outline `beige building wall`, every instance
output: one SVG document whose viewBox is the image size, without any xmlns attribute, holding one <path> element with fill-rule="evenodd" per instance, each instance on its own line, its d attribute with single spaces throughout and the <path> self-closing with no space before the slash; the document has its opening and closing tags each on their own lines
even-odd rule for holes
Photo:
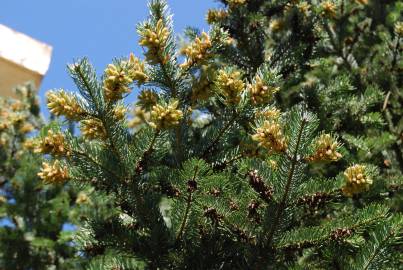
<svg viewBox="0 0 403 270">
<path fill-rule="evenodd" d="M 38 41 L 24 34 L 18 32 L 0 24 L 0 95 L 5 96 L 13 96 L 13 88 L 18 85 L 29 81 L 33 81 L 38 89 L 40 84 L 50 65 L 52 51 L 52 47 L 44 43 Z"/>
</svg>

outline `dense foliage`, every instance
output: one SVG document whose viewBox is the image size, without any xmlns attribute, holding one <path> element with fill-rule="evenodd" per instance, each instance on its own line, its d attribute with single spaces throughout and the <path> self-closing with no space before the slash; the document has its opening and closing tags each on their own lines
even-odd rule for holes
<svg viewBox="0 0 403 270">
<path fill-rule="evenodd" d="M 5 270 L 26 269 L 72 269 L 78 266 L 79 261 L 75 259 L 76 251 L 71 244 L 71 231 L 63 230 L 66 223 L 74 219 L 75 208 L 73 207 L 76 195 L 72 188 L 53 185 L 45 185 L 37 175 L 42 159 L 40 155 L 33 153 L 34 143 L 31 136 L 44 126 L 39 113 L 39 105 L 36 93 L 31 84 L 27 84 L 16 89 L 16 98 L 0 98 L 0 223 L 0 268 Z"/>
<path fill-rule="evenodd" d="M 345 158 L 350 162 L 369 162 L 378 166 L 390 185 L 402 180 L 397 179 L 403 171 L 402 138 L 403 127 L 402 116 L 403 95 L 401 90 L 402 82 L 402 24 L 401 20 L 402 3 L 398 1 L 292 1 L 255 1 L 244 1 L 235 8 L 231 8 L 232 1 L 221 1 L 230 8 L 223 10 L 210 10 L 207 18 L 210 23 L 216 23 L 228 31 L 238 44 L 237 48 L 225 56 L 227 61 L 252 73 L 263 63 L 278 69 L 286 82 L 277 96 L 278 105 L 282 108 L 286 108 L 302 101 L 319 117 L 321 129 L 337 133 L 345 147 Z"/>
<path fill-rule="evenodd" d="M 399 19 L 402 7 L 399 1 L 296 1 L 230 0 L 222 1 L 222 9 L 210 10 L 206 16 L 211 28 L 208 34 L 189 27 L 185 33 L 186 41 L 178 42 L 172 30 L 172 19 L 164 0 L 152 0 L 149 5 L 150 17 L 136 28 L 144 51 L 144 61 L 133 55 L 116 60 L 105 69 L 100 79 L 86 58 L 69 65 L 68 69 L 78 89 L 78 94 L 55 89 L 47 93 L 47 104 L 52 114 L 71 123 L 79 123 L 80 133 L 73 134 L 74 128 L 66 129 L 66 121 L 44 127 L 32 145 L 34 152 L 43 154 L 46 160 L 38 174 L 48 188 L 60 192 L 78 189 L 84 192 L 76 200 L 81 206 L 72 219 L 79 224 L 71 245 L 64 250 L 75 250 L 84 263 L 75 268 L 100 269 L 398 269 L 402 262 L 402 245 L 401 185 L 403 168 L 402 139 L 401 42 L 403 27 Z M 124 101 L 136 86 L 141 90 L 132 109 Z M 64 213 L 72 208 L 68 204 L 54 206 Z M 61 235 L 59 226 L 68 220 L 60 218 L 57 232 Z"/>
</svg>

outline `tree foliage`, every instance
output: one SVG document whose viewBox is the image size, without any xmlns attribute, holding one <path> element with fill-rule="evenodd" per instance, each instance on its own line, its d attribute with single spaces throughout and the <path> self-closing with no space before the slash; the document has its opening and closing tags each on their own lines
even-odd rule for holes
<svg viewBox="0 0 403 270">
<path fill-rule="evenodd" d="M 212 27 L 208 33 L 189 28 L 185 34 L 188 39 L 180 49 L 172 29 L 172 17 L 164 0 L 151 0 L 149 18 L 138 25 L 139 43 L 144 48 L 144 61 L 133 55 L 115 61 L 107 67 L 100 79 L 86 58 L 69 65 L 69 71 L 79 91 L 75 94 L 59 90 L 47 92 L 48 108 L 57 116 L 79 123 L 80 133 L 74 135 L 61 124 L 45 127 L 34 143 L 36 151 L 43 154 L 46 160 L 39 174 L 44 181 L 53 185 L 72 185 L 87 192 L 91 204 L 84 208 L 79 228 L 74 237 L 74 247 L 87 262 L 87 269 L 380 269 L 397 269 L 401 261 L 401 179 L 402 168 L 401 137 L 401 48 L 402 24 L 396 20 L 401 4 L 360 1 L 292 1 L 232 0 L 222 1 L 223 9 L 209 11 L 206 18 Z M 141 90 L 132 109 L 123 101 L 136 85 Z"/>
<path fill-rule="evenodd" d="M 39 114 L 39 105 L 35 90 L 30 83 L 16 88 L 16 98 L 0 98 L 0 223 L 0 269 L 70 269 L 78 267 L 80 261 L 75 258 L 76 250 L 72 245 L 72 232 L 64 229 L 66 224 L 72 220 L 75 212 L 74 206 L 77 193 L 70 187 L 51 185 L 45 185 L 37 175 L 41 165 L 42 160 L 41 156 L 33 152 L 34 144 L 32 135 L 44 126 L 43 121 Z"/>
</svg>

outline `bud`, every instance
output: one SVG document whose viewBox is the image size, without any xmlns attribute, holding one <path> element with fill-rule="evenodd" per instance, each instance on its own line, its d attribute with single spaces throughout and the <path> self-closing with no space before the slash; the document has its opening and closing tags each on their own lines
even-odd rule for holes
<svg viewBox="0 0 403 270">
<path fill-rule="evenodd" d="M 220 214 L 218 212 L 215 208 L 211 207 L 204 207 L 204 216 L 208 218 L 213 222 L 211 223 L 217 224 L 222 220 L 223 216 Z"/>
<path fill-rule="evenodd" d="M 39 177 L 46 183 L 52 184 L 56 184 L 63 183 L 68 180 L 68 172 L 67 167 L 62 166 L 58 160 L 57 160 L 52 164 L 45 162 L 43 162 L 41 170 L 38 174 Z"/>
<path fill-rule="evenodd" d="M 372 179 L 368 176 L 366 174 L 366 167 L 362 165 L 353 165 L 345 170 L 344 175 L 345 180 L 345 184 L 343 188 L 342 189 L 343 194 L 349 197 L 351 197 L 355 194 L 361 193 L 368 190 L 370 185 L 373 183 Z"/>
<path fill-rule="evenodd" d="M 79 192 L 76 199 L 76 204 L 86 204 L 90 202 L 90 200 L 87 194 L 83 192 Z"/>
<path fill-rule="evenodd" d="M 162 19 L 159 19 L 154 29 L 151 29 L 151 25 L 146 25 L 140 32 L 141 39 L 140 37 L 139 45 L 147 48 L 149 50 L 145 54 L 146 60 L 151 64 L 157 64 L 161 63 L 164 64 L 169 60 L 169 55 L 165 55 L 165 49 L 167 46 L 169 35 L 169 31 L 167 27 L 165 27 Z"/>
<path fill-rule="evenodd" d="M 145 72 L 145 67 L 144 62 L 140 61 L 141 60 L 136 57 L 135 57 L 133 53 L 131 53 L 129 59 L 129 66 L 128 75 L 133 81 L 137 81 L 138 85 L 141 85 L 148 81 L 149 79 Z"/>
<path fill-rule="evenodd" d="M 270 28 L 272 32 L 277 32 L 283 28 L 284 26 L 284 22 L 280 19 L 273 19 L 270 23 L 269 29 Z"/>
<path fill-rule="evenodd" d="M 26 122 L 26 123 L 23 124 L 19 129 L 20 132 L 24 134 L 27 133 L 28 133 L 34 130 L 34 126 L 31 124 Z"/>
<path fill-rule="evenodd" d="M 182 68 L 187 69 L 193 66 L 202 64 L 203 62 L 204 61 L 208 59 L 211 55 L 208 51 L 212 46 L 212 44 L 210 40 L 210 38 L 207 33 L 203 32 L 202 31 L 201 37 L 196 37 L 194 41 L 188 45 L 183 48 L 182 48 L 181 52 L 185 57 L 186 55 L 186 61 L 182 64 L 179 66 Z"/>
<path fill-rule="evenodd" d="M 299 199 L 298 202 L 299 205 L 304 205 L 308 206 L 310 210 L 316 211 L 320 207 L 328 200 L 329 195 L 325 193 L 317 192 L 316 193 L 308 195 L 306 195 Z"/>
<path fill-rule="evenodd" d="M 277 119 L 272 119 L 270 120 L 265 120 L 261 126 L 256 129 L 256 133 L 252 137 L 253 140 L 258 142 L 258 145 L 266 149 L 270 152 L 281 152 L 285 151 L 286 147 L 287 147 L 285 139 L 283 135 L 281 127 Z"/>
<path fill-rule="evenodd" d="M 240 208 L 236 202 L 231 199 L 230 198 L 229 207 L 231 211 L 238 211 Z"/>
<path fill-rule="evenodd" d="M 218 23 L 220 22 L 228 16 L 228 14 L 225 10 L 217 9 L 209 9 L 206 16 L 206 20 L 208 23 L 209 24 Z"/>
<path fill-rule="evenodd" d="M 37 146 L 34 151 L 35 153 L 50 154 L 57 156 L 69 156 L 70 154 L 70 150 L 66 147 L 64 135 L 60 132 L 54 132 L 50 129 L 47 133 L 47 135 L 43 138 L 41 140 Z"/>
<path fill-rule="evenodd" d="M 105 139 L 107 136 L 106 131 L 104 127 L 102 122 L 98 119 L 92 118 L 90 119 L 82 120 L 80 123 L 80 129 L 84 137 L 91 140 L 94 139 Z"/>
<path fill-rule="evenodd" d="M 0 205 L 3 204 L 7 202 L 7 198 L 3 196 L 0 196 Z"/>
<path fill-rule="evenodd" d="M 258 210 L 260 207 L 260 202 L 258 201 L 253 200 L 248 204 L 247 208 L 248 212 L 248 218 L 249 218 L 253 221 L 259 224 L 261 223 L 261 218 L 259 213 Z"/>
<path fill-rule="evenodd" d="M 220 92 L 225 98 L 225 102 L 229 105 L 233 105 L 239 103 L 241 99 L 241 94 L 245 87 L 245 85 L 241 78 L 241 72 L 237 71 L 228 72 L 224 70 L 220 70 L 215 83 L 217 88 Z"/>
<path fill-rule="evenodd" d="M 24 103 L 18 100 L 17 100 L 13 102 L 10 107 L 12 111 L 18 112 L 19 111 L 27 110 L 28 108 L 27 104 Z"/>
<path fill-rule="evenodd" d="M 326 1 L 321 4 L 322 11 L 322 15 L 325 17 L 330 18 L 335 18 L 336 16 L 336 5 L 333 3 L 329 1 Z"/>
<path fill-rule="evenodd" d="M 338 152 L 337 151 L 340 146 L 336 140 L 329 134 L 323 134 L 316 140 L 315 145 L 315 153 L 307 159 L 310 161 L 336 161 L 338 160 L 343 156 Z"/>
<path fill-rule="evenodd" d="M 34 139 L 28 139 L 23 142 L 22 146 L 24 150 L 29 150 L 27 151 L 35 150 L 36 148 L 36 143 Z"/>
<path fill-rule="evenodd" d="M 262 117 L 266 120 L 278 120 L 280 117 L 281 111 L 276 108 L 271 108 L 263 111 L 260 111 L 256 112 L 256 116 L 258 117 Z"/>
<path fill-rule="evenodd" d="M 12 125 L 19 126 L 23 125 L 27 119 L 28 116 L 26 114 L 20 113 L 11 113 L 9 117 L 9 121 L 10 121 Z"/>
<path fill-rule="evenodd" d="M 76 97 L 61 90 L 57 91 L 48 91 L 46 95 L 47 99 L 47 105 L 51 113 L 57 116 L 61 116 L 61 115 L 65 116 L 69 120 L 77 121 L 81 119 L 85 113 L 78 103 Z"/>
<path fill-rule="evenodd" d="M 133 80 L 129 76 L 124 68 L 113 64 L 109 64 L 105 71 L 105 78 L 103 82 L 103 86 L 105 98 L 109 101 L 115 101 L 123 98 L 123 95 L 131 92 L 131 89 L 129 87 Z"/>
<path fill-rule="evenodd" d="M 192 179 L 193 180 L 188 180 L 187 183 L 187 188 L 188 186 L 187 191 L 190 193 L 192 193 L 196 191 L 198 187 L 197 181 L 196 181 Z"/>
<path fill-rule="evenodd" d="M 248 173 L 250 186 L 255 190 L 264 201 L 269 202 L 272 200 L 273 192 L 274 192 L 272 187 L 267 186 L 262 177 L 260 176 L 259 175 L 257 170 L 253 170 Z"/>
<path fill-rule="evenodd" d="M 266 104 L 270 102 L 273 97 L 275 93 L 279 91 L 279 87 L 275 87 L 269 86 L 264 83 L 262 79 L 259 75 L 257 75 L 253 83 L 248 85 L 249 95 L 250 93 L 251 99 L 253 104 Z"/>
<path fill-rule="evenodd" d="M 277 171 L 278 167 L 277 161 L 270 159 L 271 160 L 267 160 L 269 161 L 267 162 L 271 169 L 275 171 L 276 169 Z"/>
<path fill-rule="evenodd" d="M 394 27 L 394 31 L 396 35 L 400 38 L 403 37 L 403 22 L 396 22 Z"/>
<path fill-rule="evenodd" d="M 311 6 L 308 2 L 304 1 L 297 4 L 297 6 L 298 10 L 306 17 L 310 15 L 310 12 Z"/>
<path fill-rule="evenodd" d="M 177 110 L 179 103 L 178 101 L 172 101 L 167 105 L 163 106 L 158 104 L 154 106 L 151 112 L 151 121 L 150 125 L 156 129 L 158 130 L 170 128 L 179 124 L 179 120 L 183 117 L 183 113 L 181 110 Z"/>
<path fill-rule="evenodd" d="M 116 119 L 119 120 L 119 121 L 124 119 L 126 115 L 127 110 L 125 106 L 120 104 L 121 105 L 116 105 L 113 109 L 113 114 Z"/>
<path fill-rule="evenodd" d="M 333 231 L 332 230 L 331 236 L 330 236 L 332 240 L 340 241 L 344 238 L 348 237 L 354 232 L 350 229 L 344 228 L 338 228 Z"/>
<path fill-rule="evenodd" d="M 227 0 L 227 2 L 230 8 L 236 8 L 243 5 L 248 1 L 246 0 Z"/>
</svg>

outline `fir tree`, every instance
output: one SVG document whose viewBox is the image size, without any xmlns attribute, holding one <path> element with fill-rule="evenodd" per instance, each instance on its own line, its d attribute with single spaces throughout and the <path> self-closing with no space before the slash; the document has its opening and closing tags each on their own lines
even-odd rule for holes
<svg viewBox="0 0 403 270">
<path fill-rule="evenodd" d="M 230 53 L 225 54 L 226 61 L 253 70 L 264 61 L 273 67 L 278 68 L 287 81 L 277 97 L 278 105 L 284 109 L 303 100 L 311 110 L 319 116 L 321 129 L 338 133 L 348 153 L 346 157 L 352 162 L 368 162 L 381 167 L 383 175 L 391 186 L 400 185 L 401 181 L 402 165 L 401 138 L 402 130 L 400 121 L 402 113 L 401 76 L 401 24 L 399 18 L 401 7 L 400 2 L 353 1 L 247 1 L 235 8 L 227 1 L 221 1 L 226 9 L 210 10 L 207 15 L 208 22 L 219 25 L 228 31 L 237 44 L 236 49 Z M 262 55 L 262 61 L 252 61 L 253 55 Z M 241 45 L 249 43 L 247 38 L 256 36 L 251 46 Z M 263 44 L 253 48 L 249 50 L 253 44 Z M 297 55 L 300 51 L 305 53 Z"/>
<path fill-rule="evenodd" d="M 48 107 L 55 114 L 80 123 L 81 134 L 76 136 L 57 127 L 45 130 L 38 146 L 42 153 L 51 155 L 39 174 L 44 181 L 50 183 L 71 182 L 86 189 L 93 188 L 91 196 L 102 199 L 109 204 L 109 210 L 95 208 L 87 213 L 75 238 L 76 245 L 90 262 L 89 269 L 349 269 L 398 268 L 402 215 L 391 210 L 382 192 L 389 187 L 378 168 L 372 164 L 373 159 L 364 159 L 340 144 L 340 138 L 345 139 L 345 131 L 325 124 L 322 111 L 312 106 L 310 98 L 288 93 L 287 88 L 301 84 L 305 75 L 313 69 L 308 65 L 313 58 L 318 37 L 314 31 L 319 17 L 334 18 L 338 15 L 332 2 L 325 2 L 316 11 L 306 2 L 297 3 L 237 0 L 225 1 L 226 10 L 208 12 L 208 20 L 215 23 L 207 34 L 193 29 L 186 31 L 190 41 L 179 50 L 172 29 L 172 19 L 163 0 L 152 0 L 150 4 L 150 17 L 137 28 L 144 51 L 144 61 L 134 56 L 116 60 L 108 66 L 100 80 L 86 58 L 69 65 L 69 71 L 79 90 L 79 94 L 68 93 L 61 90 L 48 92 Z M 285 11 L 292 29 L 289 34 L 277 37 L 281 43 L 267 37 L 262 23 L 275 14 L 282 15 Z M 127 117 L 124 100 L 135 84 L 141 88 L 132 118 Z M 378 102 L 376 87 L 367 88 L 374 103 Z M 343 85 L 342 76 L 332 86 Z M 336 107 L 339 96 L 332 98 Z M 356 114 L 364 117 L 366 110 Z M 40 147 L 44 143 L 53 147 Z M 284 49 L 285 43 L 293 46 Z"/>
<path fill-rule="evenodd" d="M 45 185 L 37 175 L 40 168 L 42 159 L 40 155 L 33 153 L 35 142 L 32 138 L 32 134 L 38 131 L 44 124 L 39 114 L 39 105 L 36 93 L 31 84 L 27 84 L 16 89 L 17 98 L 0 98 L 0 213 L 2 221 L 0 229 L 0 269 L 70 269 L 78 267 L 79 260 L 75 259 L 76 251 L 71 244 L 71 231 L 63 230 L 65 224 L 71 222 L 69 216 L 73 214 L 71 206 L 74 202 L 75 194 L 74 190 L 58 185 Z M 46 148 L 50 145 L 41 145 Z"/>
<path fill-rule="evenodd" d="M 373 189 L 371 197 L 365 199 L 372 201 L 386 201 L 396 212 L 401 212 L 402 155 L 401 124 L 402 106 L 401 83 L 401 35 L 399 31 L 402 24 L 399 20 L 401 9 L 401 2 L 362 1 L 248 1 L 234 9 L 227 1 L 222 1 L 224 9 L 208 11 L 207 20 L 228 30 L 235 41 L 239 44 L 234 51 L 237 57 L 233 58 L 234 52 L 224 56 L 227 62 L 234 63 L 233 59 L 248 59 L 247 68 L 252 69 L 261 62 L 249 61 L 254 58 L 251 51 L 241 45 L 247 43 L 247 37 L 253 36 L 255 43 L 262 45 L 253 49 L 256 55 L 264 55 L 269 65 L 279 68 L 282 75 L 287 79 L 287 83 L 282 86 L 277 99 L 279 107 L 285 108 L 302 100 L 319 118 L 320 128 L 330 132 L 336 132 L 339 136 L 345 161 L 352 163 L 367 163 L 375 165 L 380 169 L 377 187 Z M 318 171 L 329 175 L 340 170 L 347 163 L 342 162 L 327 166 L 314 166 L 310 173 L 315 175 Z M 354 199 L 362 203 L 362 197 L 354 194 Z M 289 73 L 290 64 L 294 71 Z M 279 58 L 279 51 L 285 55 Z"/>
</svg>

